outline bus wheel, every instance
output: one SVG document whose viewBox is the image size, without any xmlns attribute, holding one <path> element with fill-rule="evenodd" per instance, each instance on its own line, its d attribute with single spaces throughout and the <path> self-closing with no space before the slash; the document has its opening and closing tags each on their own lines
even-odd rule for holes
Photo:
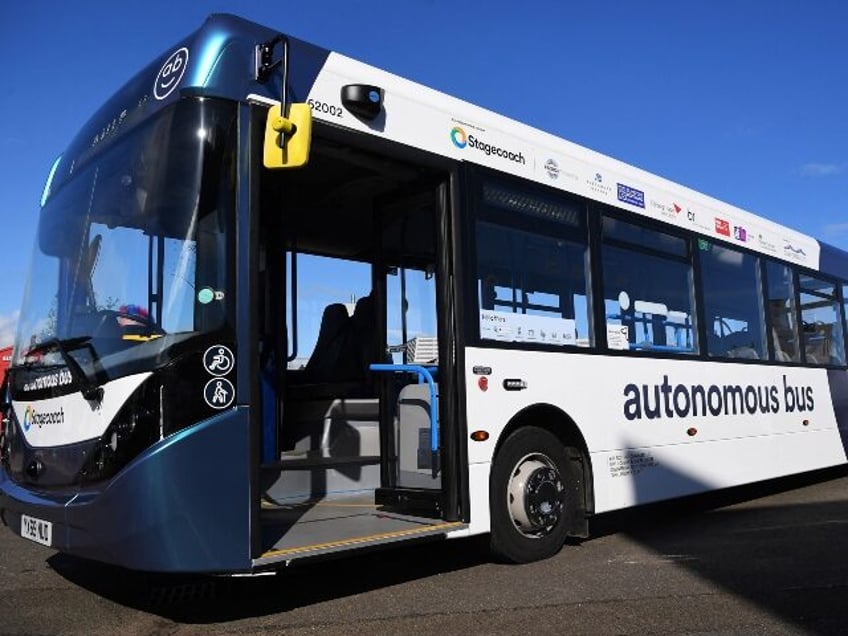
<svg viewBox="0 0 848 636">
<path fill-rule="evenodd" d="M 534 427 L 523 427 L 512 433 L 506 440 L 495 458 L 490 484 L 491 548 L 494 554 L 508 561 L 519 563 L 535 561 L 554 555 L 564 543 L 568 530 L 568 520 L 573 517 L 574 502 L 570 494 L 568 462 L 566 450 L 560 441 L 548 431 Z"/>
</svg>

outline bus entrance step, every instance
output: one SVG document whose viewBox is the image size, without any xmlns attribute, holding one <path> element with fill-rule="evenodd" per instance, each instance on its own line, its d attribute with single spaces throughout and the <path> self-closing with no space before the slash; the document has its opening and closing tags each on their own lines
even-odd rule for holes
<svg viewBox="0 0 848 636">
<path fill-rule="evenodd" d="M 420 514 L 426 514 L 435 518 L 442 518 L 443 514 L 442 497 L 441 491 L 429 489 L 395 488 L 378 488 L 375 492 L 375 504 L 397 511 L 414 511 Z"/>
</svg>

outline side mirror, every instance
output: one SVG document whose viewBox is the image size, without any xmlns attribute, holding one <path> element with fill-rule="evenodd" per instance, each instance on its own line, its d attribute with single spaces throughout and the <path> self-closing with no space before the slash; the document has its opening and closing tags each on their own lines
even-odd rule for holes
<svg viewBox="0 0 848 636">
<path fill-rule="evenodd" d="M 312 113 L 311 108 L 307 103 L 288 104 L 286 116 L 282 117 L 280 105 L 271 107 L 268 112 L 265 129 L 264 152 L 264 167 L 269 168 L 296 168 L 304 166 L 308 162 L 311 143 Z"/>
</svg>

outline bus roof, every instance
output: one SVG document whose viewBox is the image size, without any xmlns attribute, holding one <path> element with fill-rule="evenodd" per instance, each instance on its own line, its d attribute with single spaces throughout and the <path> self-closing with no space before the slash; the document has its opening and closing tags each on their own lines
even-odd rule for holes
<svg viewBox="0 0 848 636">
<path fill-rule="evenodd" d="M 797 231 L 602 154 L 388 72 L 294 38 L 290 38 L 289 100 L 312 102 L 314 118 L 452 158 L 482 165 L 614 206 L 721 241 L 816 270 L 822 269 L 848 280 L 848 254 Z M 134 77 L 93 116 L 64 154 L 56 184 L 70 176 L 75 164 L 134 125 L 180 97 L 194 94 L 263 102 L 280 99 L 280 73 L 263 83 L 254 78 L 255 46 L 276 36 L 277 31 L 228 14 L 213 14 L 195 34 L 179 42 Z M 384 91 L 384 112 L 371 121 L 356 116 L 342 106 L 339 89 L 350 83 L 376 86 Z"/>
</svg>

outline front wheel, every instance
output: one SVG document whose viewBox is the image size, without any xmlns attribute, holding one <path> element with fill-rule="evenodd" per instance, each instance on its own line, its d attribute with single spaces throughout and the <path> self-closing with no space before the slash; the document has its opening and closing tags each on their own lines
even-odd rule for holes
<svg viewBox="0 0 848 636">
<path fill-rule="evenodd" d="M 564 543 L 575 508 L 574 491 L 571 481 L 567 451 L 560 440 L 546 430 L 534 427 L 525 427 L 513 432 L 506 440 L 495 458 L 490 483 L 491 535 L 491 548 L 494 554 L 508 561 L 522 563 L 543 559 L 555 554 Z"/>
</svg>

